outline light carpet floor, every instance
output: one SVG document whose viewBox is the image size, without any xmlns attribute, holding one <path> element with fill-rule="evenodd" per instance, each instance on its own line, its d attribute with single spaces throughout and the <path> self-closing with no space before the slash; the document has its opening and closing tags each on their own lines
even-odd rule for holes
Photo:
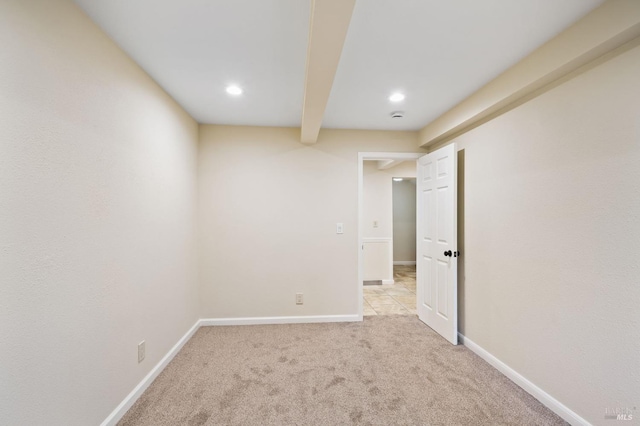
<svg viewBox="0 0 640 426">
<path fill-rule="evenodd" d="M 413 316 L 366 317 L 362 323 L 344 323 L 203 327 L 198 331 L 122 419 L 120 425 L 428 425 L 553 425 L 566 423 L 543 405 L 465 347 L 451 345 Z"/>
</svg>

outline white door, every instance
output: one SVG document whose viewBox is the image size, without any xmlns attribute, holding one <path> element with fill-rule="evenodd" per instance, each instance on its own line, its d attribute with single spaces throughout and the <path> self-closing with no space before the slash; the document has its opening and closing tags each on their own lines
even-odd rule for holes
<svg viewBox="0 0 640 426">
<path fill-rule="evenodd" d="M 417 309 L 419 318 L 435 331 L 454 344 L 458 343 L 457 328 L 457 242 L 457 153 L 455 144 L 451 144 L 418 159 L 417 182 Z"/>
</svg>

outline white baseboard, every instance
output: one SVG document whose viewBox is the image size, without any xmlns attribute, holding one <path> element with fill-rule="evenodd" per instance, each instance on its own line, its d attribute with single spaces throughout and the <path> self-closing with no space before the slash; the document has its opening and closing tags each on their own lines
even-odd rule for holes
<svg viewBox="0 0 640 426">
<path fill-rule="evenodd" d="M 393 261 L 393 265 L 401 265 L 414 266 L 416 265 L 416 261 Z"/>
<path fill-rule="evenodd" d="M 591 424 L 540 388 L 487 351 L 463 335 L 459 333 L 459 341 L 464 345 L 506 376 L 519 386 L 537 399 L 543 404 L 573 426 L 579 425 L 591 426 Z"/>
<path fill-rule="evenodd" d="M 393 279 L 390 279 L 386 280 L 381 280 L 383 285 L 393 285 L 395 281 Z"/>
<path fill-rule="evenodd" d="M 352 315 L 333 315 L 311 316 L 294 316 L 272 317 L 256 317 L 234 318 L 218 318 L 200 319 L 200 326 L 216 326 L 239 325 L 281 324 L 300 323 L 313 323 L 336 322 L 351 322 L 362 321 L 362 317 L 356 314 Z"/>
<path fill-rule="evenodd" d="M 312 323 L 335 322 L 355 322 L 363 320 L 362 315 L 355 314 L 353 315 L 298 316 L 282 317 L 227 318 L 222 318 L 202 319 L 198 320 L 184 336 L 180 339 L 158 363 L 109 415 L 101 424 L 101 426 L 115 426 L 155 379 L 182 348 L 185 344 L 201 326 L 249 325 L 258 324 Z"/>
<path fill-rule="evenodd" d="M 200 326 L 201 320 L 198 320 L 187 332 L 169 351 L 158 363 L 127 396 L 101 424 L 101 426 L 115 426 L 118 422 L 144 392 L 148 387 L 182 348 L 186 342 L 190 339 Z"/>
</svg>

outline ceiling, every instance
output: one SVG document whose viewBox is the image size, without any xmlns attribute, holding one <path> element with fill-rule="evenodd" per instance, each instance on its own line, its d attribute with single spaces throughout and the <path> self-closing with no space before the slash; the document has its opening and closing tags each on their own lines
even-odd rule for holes
<svg viewBox="0 0 640 426">
<path fill-rule="evenodd" d="M 395 0 L 357 0 L 323 119 L 323 128 L 418 130 L 452 107 L 600 4 L 604 0 Z M 299 127 L 301 122 L 311 0 L 74 0 L 98 25 L 200 123 Z M 245 90 L 241 96 L 231 97 L 224 91 L 229 84 L 237 84 Z M 394 90 L 406 94 L 405 101 L 395 104 L 387 99 Z M 391 119 L 390 112 L 404 110 L 405 118 Z"/>
</svg>

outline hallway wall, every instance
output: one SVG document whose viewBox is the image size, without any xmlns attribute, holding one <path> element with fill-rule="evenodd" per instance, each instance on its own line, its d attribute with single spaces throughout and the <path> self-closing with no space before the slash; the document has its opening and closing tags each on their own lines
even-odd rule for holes
<svg viewBox="0 0 640 426">
<path fill-rule="evenodd" d="M 363 234 L 363 268 L 364 280 L 393 280 L 393 262 L 397 249 L 394 244 L 396 237 L 394 233 L 394 220 L 393 177 L 405 176 L 406 177 L 416 177 L 416 161 L 403 162 L 386 170 L 378 170 L 378 161 L 364 161 L 363 168 L 363 222 L 362 226 Z M 400 235 L 400 250 L 405 249 L 406 236 Z M 415 210 L 415 199 L 413 205 Z"/>
<path fill-rule="evenodd" d="M 402 181 L 392 183 L 393 213 L 393 262 L 416 262 L 416 179 L 406 179 Z"/>
</svg>

